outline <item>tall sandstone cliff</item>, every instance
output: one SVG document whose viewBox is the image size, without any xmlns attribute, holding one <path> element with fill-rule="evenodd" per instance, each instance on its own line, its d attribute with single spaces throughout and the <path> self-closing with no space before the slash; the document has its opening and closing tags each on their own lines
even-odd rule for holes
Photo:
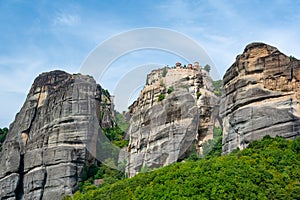
<svg viewBox="0 0 300 200">
<path fill-rule="evenodd" d="M 237 56 L 236 60 L 233 64 L 227 71 L 223 79 L 223 94 L 220 109 L 220 114 L 223 120 L 223 154 L 228 153 L 237 148 L 244 149 L 251 141 L 261 139 L 264 135 L 269 135 L 273 137 L 277 135 L 291 139 L 299 135 L 300 127 L 300 112 L 299 107 L 300 93 L 300 61 L 291 56 L 289 57 L 280 52 L 277 48 L 261 43 L 252 43 L 247 46 L 242 54 Z"/>
<path fill-rule="evenodd" d="M 23 106 L 11 125 L 0 156 L 0 199 L 49 199 L 53 200 L 60 199 L 65 195 L 74 193 L 81 176 L 84 164 L 93 161 L 93 159 L 86 149 L 85 144 L 87 137 L 86 133 L 91 120 L 98 119 L 101 126 L 109 127 L 113 125 L 111 118 L 110 108 L 101 106 L 104 97 L 101 87 L 97 85 L 92 77 L 80 75 L 73 75 L 60 71 L 53 71 L 48 73 L 44 73 L 37 77 L 34 82 Z M 99 113 L 103 113 L 101 118 L 106 120 L 100 120 Z M 88 102 L 93 99 L 92 103 Z"/>
<path fill-rule="evenodd" d="M 213 129 L 217 112 L 218 97 L 215 96 L 213 92 L 212 81 L 207 72 L 198 67 L 191 69 L 181 68 L 183 67 L 169 68 L 167 67 L 162 69 L 152 71 L 147 77 L 147 83 L 136 101 L 130 107 L 131 118 L 128 133 L 130 141 L 128 149 L 129 153 L 129 157 L 127 161 L 127 172 L 129 176 L 133 176 L 144 169 L 152 169 L 161 167 L 179 161 L 187 156 L 195 146 L 201 152 L 203 142 L 213 137 Z"/>
</svg>

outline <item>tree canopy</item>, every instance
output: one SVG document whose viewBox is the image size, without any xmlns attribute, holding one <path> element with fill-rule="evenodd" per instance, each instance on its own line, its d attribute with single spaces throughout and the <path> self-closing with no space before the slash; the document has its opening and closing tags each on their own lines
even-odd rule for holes
<svg viewBox="0 0 300 200">
<path fill-rule="evenodd" d="M 208 72 L 210 72 L 211 68 L 211 66 L 207 64 L 204 66 L 204 70 Z"/>
<path fill-rule="evenodd" d="M 295 140 L 286 140 L 280 137 L 273 138 L 266 136 L 262 140 L 253 142 L 245 149 L 241 151 L 238 150 L 226 156 L 214 156 L 196 161 L 185 160 L 187 161 L 178 163 L 147 173 L 141 173 L 129 179 L 124 179 L 111 184 L 104 184 L 98 188 L 93 187 L 82 192 L 77 192 L 72 198 L 76 200 L 103 199 L 300 199 L 300 137 Z"/>
</svg>

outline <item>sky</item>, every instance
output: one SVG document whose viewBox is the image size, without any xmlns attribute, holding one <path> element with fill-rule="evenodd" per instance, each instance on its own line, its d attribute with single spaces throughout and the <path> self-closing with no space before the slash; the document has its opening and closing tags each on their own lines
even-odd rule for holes
<svg viewBox="0 0 300 200">
<path fill-rule="evenodd" d="M 236 1 L 218 0 L 207 1 L 197 0 L 160 0 L 144 1 L 122 0 L 98 1 L 94 0 L 80 1 L 55 1 L 39 0 L 35 1 L 7 0 L 0 0 L 0 96 L 0 127 L 8 127 L 23 104 L 33 81 L 40 73 L 58 69 L 73 73 L 79 73 L 83 63 L 97 46 L 112 37 L 127 31 L 148 27 L 157 27 L 176 31 L 193 39 L 204 49 L 213 62 L 220 75 L 214 79 L 221 78 L 234 61 L 236 56 L 242 53 L 245 46 L 252 42 L 264 42 L 276 47 L 285 54 L 300 58 L 300 11 L 300 1 L 286 0 L 271 1 L 267 0 Z M 112 93 L 118 85 L 121 76 L 133 70 L 138 66 L 143 66 L 150 63 L 159 65 L 173 65 L 177 61 L 185 62 L 182 58 L 169 52 L 150 49 L 132 52 L 125 55 L 114 61 L 102 79 L 98 80 L 103 87 L 108 89 Z M 135 87 L 136 92 L 140 91 Z"/>
</svg>

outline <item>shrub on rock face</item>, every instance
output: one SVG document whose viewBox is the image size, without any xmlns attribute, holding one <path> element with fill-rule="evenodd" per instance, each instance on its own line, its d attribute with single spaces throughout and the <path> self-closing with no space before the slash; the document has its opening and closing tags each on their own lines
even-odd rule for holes
<svg viewBox="0 0 300 200">
<path fill-rule="evenodd" d="M 165 77 L 167 74 L 167 69 L 166 66 L 163 70 L 162 75 L 162 77 Z"/>
<path fill-rule="evenodd" d="M 8 132 L 8 129 L 6 128 L 1 129 L 0 127 L 0 143 L 3 143 L 5 139 Z"/>
<path fill-rule="evenodd" d="M 213 91 L 216 96 L 221 96 L 222 94 L 222 80 L 216 80 L 218 81 L 213 81 L 213 83 L 214 91 Z"/>
<path fill-rule="evenodd" d="M 165 97 L 165 95 L 164 94 L 160 94 L 158 97 L 158 102 L 162 101 Z"/>
<path fill-rule="evenodd" d="M 197 92 L 197 99 L 199 99 L 201 95 L 201 92 Z"/>
<path fill-rule="evenodd" d="M 168 88 L 167 93 L 169 94 L 173 92 L 174 90 L 173 86 L 172 86 Z"/>
</svg>

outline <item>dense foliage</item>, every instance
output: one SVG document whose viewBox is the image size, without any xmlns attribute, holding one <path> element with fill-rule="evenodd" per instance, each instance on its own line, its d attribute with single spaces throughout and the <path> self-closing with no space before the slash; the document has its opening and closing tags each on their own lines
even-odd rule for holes
<svg viewBox="0 0 300 200">
<path fill-rule="evenodd" d="M 102 179 L 103 181 L 103 186 L 115 183 L 116 182 L 125 178 L 125 174 L 121 171 L 114 169 L 111 168 L 103 164 L 99 164 L 99 166 L 98 166 L 94 164 L 88 167 L 85 164 L 83 172 L 82 180 L 79 184 L 79 191 L 83 193 L 86 193 L 91 190 L 96 189 L 95 185 L 94 184 L 94 180 L 98 179 Z"/>
<path fill-rule="evenodd" d="M 115 112 L 116 126 L 112 128 L 104 128 L 102 129 L 106 136 L 112 143 L 121 148 L 128 146 L 129 141 L 124 139 L 124 137 L 129 126 L 129 122 L 126 120 L 125 113 L 122 114 L 116 111 Z"/>
<path fill-rule="evenodd" d="M 219 127 L 214 127 L 213 132 L 213 139 L 208 140 L 208 141 L 203 144 L 203 156 L 221 156 L 222 150 L 222 129 Z"/>
<path fill-rule="evenodd" d="M 124 139 L 125 132 L 119 127 L 117 125 L 116 127 L 110 128 L 106 128 L 102 129 L 104 132 L 106 136 L 112 143 L 121 148 L 128 146 L 129 141 Z"/>
<path fill-rule="evenodd" d="M 251 143 L 248 148 L 223 156 L 204 158 L 197 161 L 187 161 L 175 164 L 147 173 L 141 173 L 132 178 L 118 181 L 113 184 L 109 184 L 103 185 L 98 188 L 93 187 L 83 192 L 77 192 L 72 198 L 76 200 L 103 199 L 300 199 L 300 137 L 295 140 L 288 140 L 278 137 L 273 139 L 267 136 L 262 140 Z"/>
<path fill-rule="evenodd" d="M 212 157 L 221 156 L 222 150 L 222 129 L 219 127 L 214 127 L 213 132 L 213 139 L 208 140 L 202 144 L 202 153 L 200 156 L 199 154 L 196 149 L 196 148 L 192 150 L 187 159 L 187 160 L 192 161 L 196 161 L 200 159 L 205 157 L 207 158 Z"/>
<path fill-rule="evenodd" d="M 0 153 L 2 150 L 2 144 L 5 140 L 8 132 L 8 128 L 5 128 L 1 129 L 0 127 Z"/>
<path fill-rule="evenodd" d="M 213 81 L 214 93 L 216 96 L 221 96 L 222 94 L 222 80 L 216 80 L 218 81 Z"/>
<path fill-rule="evenodd" d="M 125 115 L 125 111 L 122 113 L 117 112 L 119 111 L 115 111 L 115 115 L 116 123 L 120 129 L 124 131 L 125 132 L 126 132 L 129 126 L 129 122 L 126 118 Z"/>
</svg>

